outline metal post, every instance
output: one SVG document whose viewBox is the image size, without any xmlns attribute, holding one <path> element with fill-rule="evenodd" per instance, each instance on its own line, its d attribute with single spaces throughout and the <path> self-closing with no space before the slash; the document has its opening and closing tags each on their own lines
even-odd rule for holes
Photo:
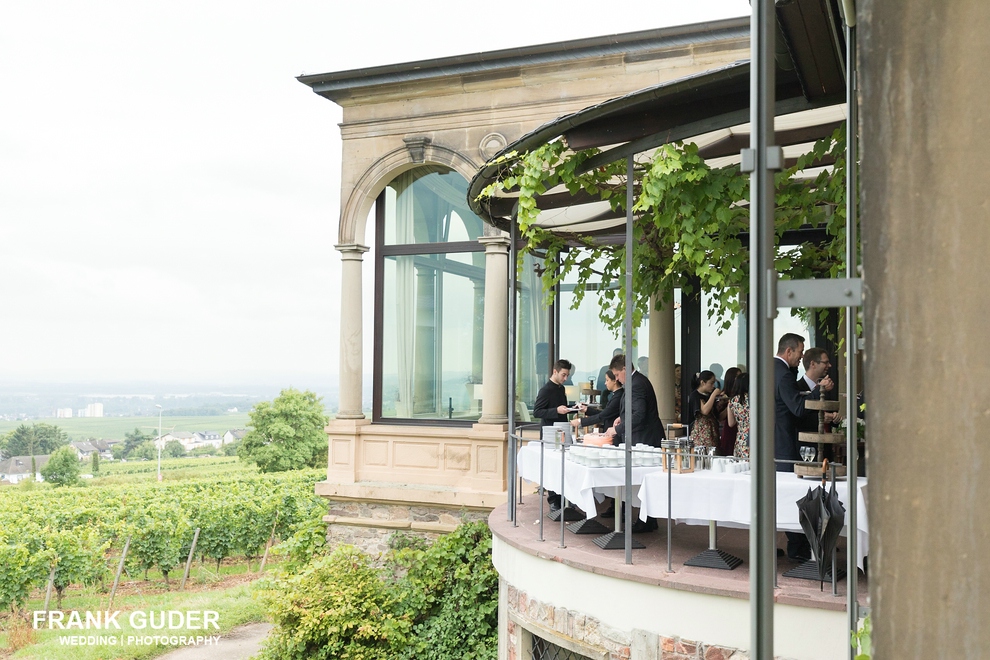
<svg viewBox="0 0 990 660">
<path fill-rule="evenodd" d="M 546 499 L 547 489 L 543 487 L 543 449 L 547 446 L 542 437 L 540 439 L 540 540 L 543 541 L 543 503 Z"/>
<path fill-rule="evenodd" d="M 751 22 L 751 143 L 743 168 L 750 171 L 751 200 L 750 207 L 750 287 L 749 326 L 750 342 L 749 363 L 754 377 L 751 387 L 751 436 L 753 476 L 751 506 L 756 518 L 750 536 L 751 572 L 750 576 L 751 634 L 750 657 L 754 660 L 773 660 L 773 593 L 776 553 L 775 502 L 775 468 L 773 451 L 774 409 L 773 320 L 777 313 L 775 297 L 776 275 L 774 268 L 774 229 L 775 195 L 773 173 L 768 156 L 781 161 L 779 147 L 774 147 L 775 84 L 774 43 L 776 25 L 773 0 L 753 0 Z"/>
<path fill-rule="evenodd" d="M 858 307 L 846 307 L 846 328 L 847 456 L 847 472 L 849 519 L 847 538 L 847 605 L 848 625 L 851 631 L 857 631 L 859 617 L 857 596 L 858 578 L 858 520 L 857 509 L 858 487 L 858 443 L 857 439 L 858 411 L 856 396 L 856 358 L 857 344 L 856 326 Z M 846 185 L 847 222 L 846 229 L 846 278 L 850 279 L 858 276 L 857 268 L 858 166 L 858 120 L 855 17 L 846 15 L 847 24 L 846 35 L 847 51 L 846 64 L 847 70 Z M 848 658 L 853 659 L 857 651 L 850 646 Z"/>
<path fill-rule="evenodd" d="M 566 521 L 567 499 L 564 494 L 566 452 L 565 447 L 566 436 L 561 439 L 560 451 L 561 459 L 561 465 L 560 494 L 561 498 L 560 507 L 560 548 L 565 548 L 565 529 Z"/>
<path fill-rule="evenodd" d="M 632 458 L 631 449 L 633 442 L 633 414 L 632 410 L 633 366 L 632 352 L 633 348 L 633 302 L 632 287 L 634 262 L 633 257 L 634 238 L 633 234 L 634 164 L 633 155 L 628 155 L 627 161 L 625 254 L 626 258 L 625 277 L 625 357 L 626 378 L 624 417 L 623 422 L 625 429 L 624 437 L 625 447 L 625 492 L 629 506 L 625 508 L 625 564 L 632 564 Z"/>
<path fill-rule="evenodd" d="M 516 484 L 518 443 L 515 434 L 515 421 L 516 403 L 515 399 L 516 379 L 516 297 L 517 275 L 517 248 L 518 230 L 516 213 L 514 209 L 510 224 L 508 319 L 508 373 L 507 412 L 509 449 L 508 464 L 508 520 L 512 521 L 514 527 L 518 525 L 515 492 Z M 521 486 L 519 489 L 521 498 Z"/>
<path fill-rule="evenodd" d="M 543 487 L 543 450 L 546 445 L 541 436 L 540 441 L 540 540 L 543 541 L 543 503 L 546 499 L 547 489 Z"/>
<path fill-rule="evenodd" d="M 663 460 L 667 460 L 668 476 L 668 492 L 667 497 L 668 501 L 667 514 L 667 572 L 671 574 L 672 570 L 672 475 L 674 469 L 671 458 L 672 454 L 668 454 Z"/>
</svg>

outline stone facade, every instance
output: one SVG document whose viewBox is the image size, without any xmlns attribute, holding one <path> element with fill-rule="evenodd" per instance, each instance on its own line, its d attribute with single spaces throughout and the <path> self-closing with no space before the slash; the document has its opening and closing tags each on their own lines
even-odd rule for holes
<svg viewBox="0 0 990 660">
<path fill-rule="evenodd" d="M 676 637 L 669 637 L 642 630 L 622 630 L 610 627 L 591 616 L 531 598 L 521 589 L 503 582 L 500 591 L 502 601 L 499 608 L 505 608 L 505 649 L 499 660 L 530 660 L 531 636 L 536 635 L 552 643 L 595 660 L 748 660 L 748 654 L 742 650 Z"/>
<path fill-rule="evenodd" d="M 488 510 L 422 505 L 398 502 L 352 501 L 330 499 L 329 514 L 323 518 L 328 524 L 327 540 L 331 547 L 342 545 L 352 545 L 369 555 L 378 555 L 388 551 L 391 537 L 398 532 L 421 537 L 431 541 L 444 533 L 452 532 L 461 523 L 487 519 Z"/>
</svg>

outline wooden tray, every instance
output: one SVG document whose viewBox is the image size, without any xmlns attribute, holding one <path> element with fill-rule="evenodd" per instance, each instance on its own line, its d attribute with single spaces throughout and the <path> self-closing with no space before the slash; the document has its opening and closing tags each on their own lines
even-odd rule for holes
<svg viewBox="0 0 990 660">
<path fill-rule="evenodd" d="M 839 411 L 841 405 L 839 401 L 823 400 L 805 400 L 805 408 L 808 410 L 812 410 L 830 412 L 835 412 Z"/>
<path fill-rule="evenodd" d="M 803 463 L 798 463 L 794 465 L 794 473 L 802 478 L 806 478 L 821 479 L 822 475 L 822 462 L 809 463 L 805 462 Z M 835 471 L 836 477 L 845 477 L 847 473 L 847 468 L 843 465 L 835 465 Z M 831 462 L 825 478 L 831 479 L 832 465 Z"/>
</svg>

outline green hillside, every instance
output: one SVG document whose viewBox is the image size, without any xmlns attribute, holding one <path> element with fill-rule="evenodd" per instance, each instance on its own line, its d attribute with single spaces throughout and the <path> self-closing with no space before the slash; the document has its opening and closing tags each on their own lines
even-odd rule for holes
<svg viewBox="0 0 990 660">
<path fill-rule="evenodd" d="M 0 434 L 13 430 L 20 424 L 45 423 L 56 425 L 67 432 L 72 440 L 83 440 L 88 438 L 107 439 L 124 439 L 124 434 L 138 428 L 147 433 L 157 435 L 159 416 L 147 417 L 136 417 L 73 418 L 59 419 L 50 418 L 21 421 L 10 421 L 0 420 Z M 175 431 L 192 432 L 210 430 L 222 433 L 229 429 L 246 428 L 249 421 L 249 414 L 245 412 L 211 416 L 166 416 L 162 417 L 162 432 Z"/>
</svg>

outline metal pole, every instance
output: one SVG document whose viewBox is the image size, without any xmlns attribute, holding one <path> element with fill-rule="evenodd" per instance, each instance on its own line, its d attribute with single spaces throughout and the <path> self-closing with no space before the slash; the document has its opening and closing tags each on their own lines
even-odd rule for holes
<svg viewBox="0 0 990 660">
<path fill-rule="evenodd" d="M 751 385 L 751 436 L 753 476 L 751 506 L 756 518 L 750 536 L 751 647 L 749 656 L 754 660 L 773 660 L 773 597 L 776 551 L 775 508 L 775 468 L 773 450 L 774 412 L 773 320 L 776 316 L 774 254 L 774 229 L 775 193 L 772 166 L 782 159 L 779 148 L 774 146 L 775 85 L 774 44 L 776 25 L 773 0 L 753 0 L 751 22 L 751 143 L 743 168 L 750 171 L 751 200 L 750 205 L 750 292 L 749 323 L 750 343 L 749 362 L 754 379 Z"/>
<path fill-rule="evenodd" d="M 851 631 L 857 631 L 859 617 L 857 596 L 858 578 L 858 514 L 857 509 L 858 487 L 858 444 L 857 440 L 858 412 L 856 396 L 856 359 L 857 343 L 856 324 L 859 307 L 846 307 L 846 325 L 847 458 L 849 522 L 847 537 L 847 606 L 848 624 Z M 846 278 L 850 279 L 858 276 L 857 268 L 858 166 L 858 120 L 855 16 L 847 16 L 846 42 L 847 46 L 847 71 L 846 184 L 847 223 L 846 228 Z M 850 646 L 849 659 L 855 658 L 856 650 Z"/>
<path fill-rule="evenodd" d="M 564 486 L 565 480 L 565 468 L 566 456 L 565 447 L 566 435 L 561 441 L 560 449 L 561 461 L 561 469 L 560 492 L 561 500 L 559 512 L 560 514 L 560 548 L 565 548 L 565 524 L 567 505 L 567 499 L 564 494 L 565 490 Z"/>
<path fill-rule="evenodd" d="M 671 574 L 672 570 L 672 476 L 674 468 L 672 461 L 672 456 L 676 456 L 676 454 L 668 454 L 663 460 L 667 461 L 668 475 L 668 492 L 667 497 L 668 501 L 667 514 L 667 572 Z"/>
<path fill-rule="evenodd" d="M 540 501 L 539 524 L 539 541 L 544 541 L 544 508 L 545 494 L 546 490 L 544 484 L 544 454 L 545 444 L 541 437 L 540 444 L 540 482 L 539 497 Z"/>
<path fill-rule="evenodd" d="M 508 320 L 508 373 L 507 412 L 509 449 L 508 464 L 508 500 L 507 515 L 514 527 L 518 525 L 515 490 L 517 484 L 516 475 L 518 470 L 517 463 L 517 455 L 518 447 L 515 428 L 516 350 L 516 317 L 517 251 L 518 228 L 515 208 L 510 221 Z"/>
<path fill-rule="evenodd" d="M 633 230 L 634 166 L 633 155 L 628 155 L 627 161 L 625 260 L 625 358 L 626 378 L 624 418 L 623 422 L 626 430 L 624 434 L 625 450 L 625 490 L 629 506 L 625 507 L 625 522 L 624 539 L 626 564 L 632 564 L 632 458 L 631 449 L 633 442 L 633 421 L 632 400 L 633 378 L 633 298 L 632 291 L 633 269 L 633 251 L 634 241 Z"/>
</svg>

